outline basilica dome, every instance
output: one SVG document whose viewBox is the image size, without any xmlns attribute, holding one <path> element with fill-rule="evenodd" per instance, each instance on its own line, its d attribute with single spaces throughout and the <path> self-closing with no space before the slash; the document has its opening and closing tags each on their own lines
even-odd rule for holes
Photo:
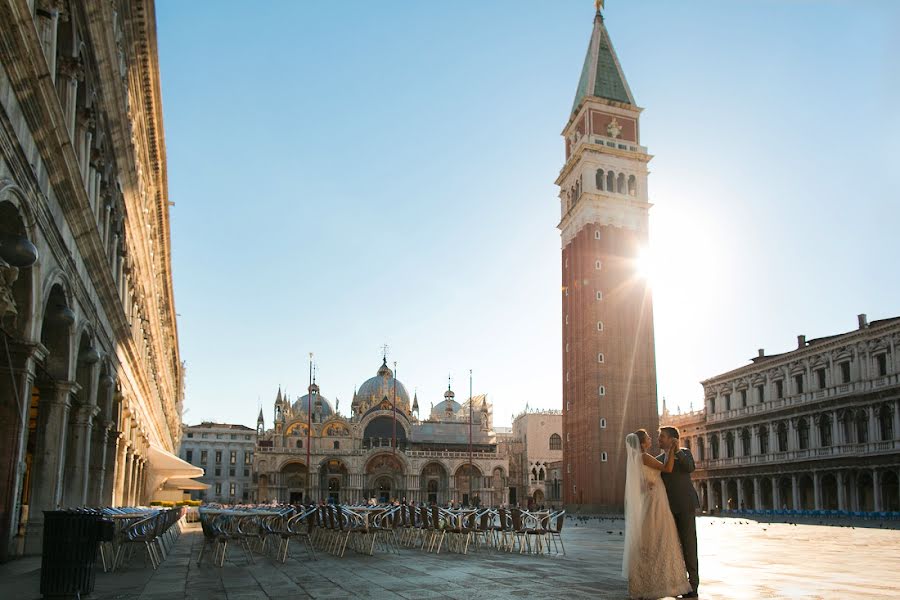
<svg viewBox="0 0 900 600">
<path fill-rule="evenodd" d="M 320 394 L 316 394 L 313 404 L 313 414 L 315 414 L 317 401 L 321 401 L 321 413 L 323 417 L 328 417 L 334 414 L 334 410 L 330 401 Z M 309 406 L 309 394 L 306 394 L 296 400 L 291 407 L 294 414 L 306 413 Z"/>
<path fill-rule="evenodd" d="M 444 394 L 445 399 L 434 406 L 431 412 L 431 419 L 440 420 L 449 416 L 453 417 L 457 416 L 462 407 L 459 403 L 455 401 L 455 393 L 449 388 Z"/>
<path fill-rule="evenodd" d="M 406 389 L 400 381 L 394 378 L 393 373 L 384 360 L 374 377 L 367 380 L 357 390 L 353 400 L 353 407 L 365 406 L 369 407 L 378 403 L 386 398 L 393 403 L 395 386 L 396 383 L 396 399 L 397 409 L 405 411 L 409 409 L 410 398 Z"/>
</svg>

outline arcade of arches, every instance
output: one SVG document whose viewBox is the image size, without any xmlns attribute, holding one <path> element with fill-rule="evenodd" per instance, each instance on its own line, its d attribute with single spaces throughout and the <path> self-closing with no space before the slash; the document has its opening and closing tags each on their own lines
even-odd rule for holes
<svg viewBox="0 0 900 600">
<path fill-rule="evenodd" d="M 166 171 L 159 92 L 155 24 L 151 13 L 135 11 L 129 3 L 116 0 L 105 10 L 88 10 L 86 4 L 69 0 L 9 3 L 9 22 L 0 27 L 2 72 L 0 95 L 0 313 L 0 482 L 0 559 L 41 550 L 44 511 L 73 506 L 144 504 L 164 484 L 153 474 L 156 458 L 174 453 L 180 434 L 183 387 L 171 278 Z M 114 44 L 93 45 L 91 32 L 132 40 L 117 50 Z"/>
<path fill-rule="evenodd" d="M 870 512 L 900 511 L 900 316 L 870 322 L 862 313 L 855 330 L 811 341 L 799 335 L 797 350 L 768 357 L 762 350 L 754 363 L 703 382 L 705 397 L 703 410 L 678 415 L 662 414 L 659 421 L 681 429 L 681 446 L 691 449 L 698 468 L 692 476 L 704 510 L 752 509 L 827 510 Z"/>
</svg>

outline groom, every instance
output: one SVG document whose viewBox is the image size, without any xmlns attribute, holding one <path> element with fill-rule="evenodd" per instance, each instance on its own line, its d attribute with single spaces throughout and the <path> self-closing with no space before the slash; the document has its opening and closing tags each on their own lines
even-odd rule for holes
<svg viewBox="0 0 900 600">
<path fill-rule="evenodd" d="M 679 432 L 676 427 L 660 427 L 658 440 L 660 449 L 664 451 L 675 450 L 675 462 L 671 473 L 662 473 L 662 479 L 665 485 L 670 507 L 673 514 L 682 548 L 689 581 L 693 589 L 692 593 L 684 594 L 682 598 L 691 598 L 698 597 L 699 576 L 698 569 L 695 511 L 699 506 L 699 500 L 691 482 L 690 473 L 695 470 L 695 463 L 689 449 L 679 447 Z M 665 464 L 666 455 L 665 451 L 656 458 Z"/>
</svg>

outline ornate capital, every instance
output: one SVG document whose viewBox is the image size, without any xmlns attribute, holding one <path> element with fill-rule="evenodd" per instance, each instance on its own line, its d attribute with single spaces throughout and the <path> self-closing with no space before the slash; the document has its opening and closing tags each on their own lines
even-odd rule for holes
<svg viewBox="0 0 900 600">
<path fill-rule="evenodd" d="M 84 70 L 80 59 L 76 57 L 67 57 L 63 56 L 58 58 L 57 69 L 59 75 L 67 78 L 73 81 L 79 81 L 83 80 L 84 74 Z"/>
<path fill-rule="evenodd" d="M 0 324 L 8 317 L 15 318 L 18 313 L 15 299 L 13 293 L 13 286 L 18 277 L 19 269 L 9 264 L 0 257 Z"/>
<path fill-rule="evenodd" d="M 93 130 L 96 126 L 95 111 L 91 108 L 86 107 L 79 111 L 77 117 L 78 124 L 85 129 Z"/>
</svg>

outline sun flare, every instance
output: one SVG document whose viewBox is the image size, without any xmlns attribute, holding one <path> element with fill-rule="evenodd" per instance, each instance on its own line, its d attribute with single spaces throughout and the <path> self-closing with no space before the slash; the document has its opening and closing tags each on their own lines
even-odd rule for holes
<svg viewBox="0 0 900 600">
<path fill-rule="evenodd" d="M 649 247 L 642 247 L 639 250 L 634 260 L 635 266 L 635 273 L 637 277 L 651 282 L 653 278 L 653 273 L 654 263 L 651 251 Z"/>
</svg>

